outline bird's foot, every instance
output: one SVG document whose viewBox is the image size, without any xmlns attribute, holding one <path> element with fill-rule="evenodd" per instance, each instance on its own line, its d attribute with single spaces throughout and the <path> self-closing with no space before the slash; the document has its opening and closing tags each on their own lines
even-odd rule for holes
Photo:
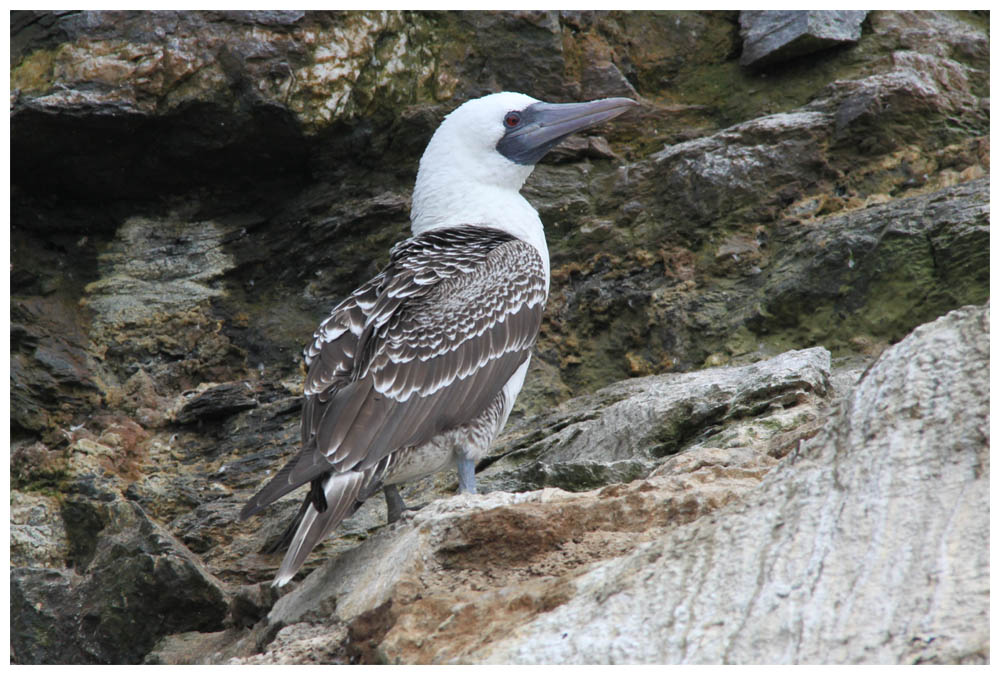
<svg viewBox="0 0 1000 675">
<path fill-rule="evenodd" d="M 385 485 L 383 491 L 386 499 L 387 509 L 387 523 L 390 524 L 398 521 L 409 515 L 405 512 L 415 512 L 428 505 L 424 503 L 412 506 L 406 506 L 396 486 L 394 485 Z"/>
</svg>

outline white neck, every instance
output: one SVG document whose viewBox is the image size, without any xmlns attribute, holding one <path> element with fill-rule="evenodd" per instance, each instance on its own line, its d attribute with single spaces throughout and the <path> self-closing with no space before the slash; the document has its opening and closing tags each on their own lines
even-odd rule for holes
<svg viewBox="0 0 1000 675">
<path fill-rule="evenodd" d="M 490 227 L 504 231 L 535 247 L 542 259 L 545 270 L 547 294 L 549 277 L 549 256 L 542 223 L 537 212 L 517 190 L 483 180 L 462 171 L 460 166 L 450 165 L 455 171 L 429 171 L 425 164 L 426 154 L 421 164 L 412 198 L 411 217 L 411 229 L 414 236 L 433 229 L 466 225 Z M 525 180 L 533 167 L 525 167 L 524 176 Z"/>
</svg>

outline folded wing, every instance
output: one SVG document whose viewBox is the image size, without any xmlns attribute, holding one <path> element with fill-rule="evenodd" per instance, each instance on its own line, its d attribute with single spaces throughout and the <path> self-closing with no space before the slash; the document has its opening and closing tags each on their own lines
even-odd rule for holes
<svg viewBox="0 0 1000 675">
<path fill-rule="evenodd" d="M 329 318 L 321 324 L 306 352 L 308 366 L 302 424 L 302 449 L 241 511 L 244 519 L 299 486 L 322 475 L 355 472 L 369 473 L 394 450 L 420 444 L 481 414 L 529 354 L 538 332 L 546 295 L 545 273 L 541 258 L 533 247 L 499 230 L 465 227 L 430 231 L 401 243 L 392 250 L 389 267 L 336 307 Z"/>
</svg>

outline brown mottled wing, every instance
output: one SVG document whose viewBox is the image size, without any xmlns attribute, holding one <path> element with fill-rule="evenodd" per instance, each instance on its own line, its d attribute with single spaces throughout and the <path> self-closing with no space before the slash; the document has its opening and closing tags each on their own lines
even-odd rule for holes
<svg viewBox="0 0 1000 675">
<path fill-rule="evenodd" d="M 316 340 L 306 353 L 313 358 L 305 388 L 302 450 L 244 509 L 240 517 L 247 517 L 294 488 L 326 472 L 366 471 L 396 449 L 426 442 L 440 432 L 467 422 L 483 411 L 529 354 L 538 332 L 545 301 L 546 281 L 542 260 L 533 247 L 502 232 L 480 228 L 455 228 L 426 233 L 394 247 L 389 268 L 342 304 L 340 318 L 331 317 L 317 330 Z"/>
<path fill-rule="evenodd" d="M 371 310 L 375 306 L 381 287 L 386 281 L 386 273 L 382 273 L 358 289 L 332 310 L 331 314 L 314 333 L 312 342 L 304 350 L 304 359 L 309 370 L 304 392 L 305 398 L 301 429 L 303 447 L 307 446 L 315 430 L 317 411 L 338 391 L 350 383 L 355 364 L 358 341 L 369 319 Z"/>
</svg>

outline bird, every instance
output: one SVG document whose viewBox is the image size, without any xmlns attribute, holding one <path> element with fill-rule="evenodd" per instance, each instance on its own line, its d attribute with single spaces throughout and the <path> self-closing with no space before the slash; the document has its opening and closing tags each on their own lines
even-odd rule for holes
<svg viewBox="0 0 1000 675">
<path fill-rule="evenodd" d="M 420 159 L 411 202 L 411 236 L 392 247 L 386 267 L 334 307 L 304 350 L 306 368 L 301 425 L 301 448 L 240 511 L 243 521 L 307 482 L 310 487 L 283 540 L 289 545 L 272 585 L 283 586 L 293 578 L 315 546 L 367 499 L 383 489 L 391 523 L 404 509 L 397 485 L 455 466 L 460 492 L 476 493 L 475 467 L 505 424 L 525 379 L 549 291 L 549 255 L 541 217 L 520 191 L 539 160 L 568 135 L 614 118 L 638 104 L 629 98 L 609 98 L 577 103 L 548 103 L 517 92 L 500 92 L 467 101 L 443 118 Z"/>
</svg>

